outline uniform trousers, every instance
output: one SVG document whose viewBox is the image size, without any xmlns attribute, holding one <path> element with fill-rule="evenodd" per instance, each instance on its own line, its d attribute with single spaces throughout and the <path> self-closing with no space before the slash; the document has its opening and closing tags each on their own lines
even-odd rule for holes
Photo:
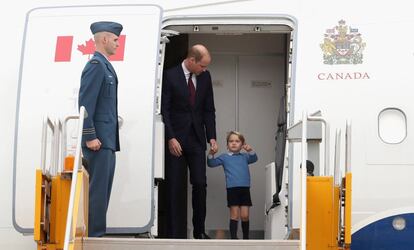
<svg viewBox="0 0 414 250">
<path fill-rule="evenodd" d="M 96 152 L 84 147 L 83 152 L 84 157 L 88 162 L 89 184 L 89 207 L 88 230 L 88 237 L 102 237 L 106 232 L 106 215 L 109 203 L 115 168 L 115 161 L 116 159 L 114 150 L 102 148 Z"/>
</svg>

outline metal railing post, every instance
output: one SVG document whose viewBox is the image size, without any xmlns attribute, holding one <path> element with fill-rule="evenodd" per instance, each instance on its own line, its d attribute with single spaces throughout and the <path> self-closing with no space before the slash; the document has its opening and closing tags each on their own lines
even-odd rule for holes
<svg viewBox="0 0 414 250">
<path fill-rule="evenodd" d="M 87 114 L 85 108 L 82 106 L 80 109 L 78 127 L 78 133 L 74 164 L 74 166 L 72 174 L 72 178 L 70 195 L 68 209 L 66 227 L 65 233 L 64 250 L 69 250 L 69 241 L 73 240 L 71 238 L 73 215 L 74 206 L 74 202 L 76 190 L 76 186 L 79 167 L 81 164 L 81 142 L 82 138 L 83 126 L 84 119 Z"/>
<path fill-rule="evenodd" d="M 53 171 L 52 176 L 56 176 L 59 171 L 60 155 L 59 157 L 60 147 L 60 137 L 62 126 L 61 121 L 58 119 L 55 120 L 55 121 L 53 141 L 53 149 L 52 147 L 53 157 L 54 161 L 52 165 L 53 169 Z"/>
<path fill-rule="evenodd" d="M 301 158 L 302 164 L 301 171 L 301 226 L 300 230 L 301 250 L 306 250 L 306 238 L 307 216 L 307 171 L 306 167 L 307 157 L 307 122 L 308 118 L 306 112 L 304 112 L 302 118 L 302 136 L 301 140 L 302 144 L 301 147 Z"/>
<path fill-rule="evenodd" d="M 64 160 L 67 155 L 68 150 L 67 149 L 67 127 L 68 127 L 67 123 L 71 120 L 79 119 L 79 116 L 77 115 L 71 115 L 73 116 L 68 116 L 63 120 L 62 129 L 61 151 L 61 157 L 63 160 L 61 161 L 63 161 L 61 165 L 62 169 L 62 173 L 64 170 Z M 86 113 L 85 114 L 86 116 Z M 76 151 L 76 148 L 75 149 Z"/>
<path fill-rule="evenodd" d="M 44 117 L 43 121 L 42 130 L 41 148 L 41 161 L 40 166 L 43 174 L 45 174 L 46 164 L 46 158 L 47 140 L 47 117 Z"/>
<path fill-rule="evenodd" d="M 50 165 L 56 164 L 55 163 L 55 158 L 56 160 L 55 151 L 55 140 L 56 142 L 55 133 L 55 125 L 47 115 L 43 120 L 42 136 L 41 145 L 41 165 L 42 173 L 47 176 L 49 177 L 51 176 Z M 46 165 L 46 161 L 47 141 L 48 127 L 52 130 L 53 136 L 52 134 L 51 155 L 51 159 L 50 164 L 47 168 Z M 52 170 L 53 172 L 53 167 Z"/>
<path fill-rule="evenodd" d="M 334 165 L 334 182 L 335 186 L 339 186 L 341 182 L 340 167 L 340 152 L 341 134 L 341 130 L 339 129 L 336 130 L 335 141 L 335 149 L 334 156 L 335 160 Z"/>
<path fill-rule="evenodd" d="M 345 173 L 349 173 L 351 170 L 351 122 L 349 121 L 348 120 L 346 124 L 345 141 L 346 145 L 345 146 Z"/>
<path fill-rule="evenodd" d="M 66 119 L 65 119 L 62 124 L 61 137 L 62 135 L 61 144 L 61 156 L 60 156 L 62 160 L 60 166 L 60 172 L 62 172 L 64 171 L 64 167 L 66 154 L 66 142 L 67 144 L 66 138 L 67 140 L 66 135 L 67 137 L 66 132 L 67 127 L 66 124 Z"/>
<path fill-rule="evenodd" d="M 310 121 L 319 121 L 323 123 L 324 125 L 324 164 L 321 164 L 322 167 L 323 165 L 323 176 L 327 176 L 329 173 L 330 168 L 329 167 L 330 160 L 329 157 L 329 141 L 330 143 L 329 136 L 329 125 L 327 121 L 323 118 L 319 116 L 309 116 L 308 119 Z"/>
</svg>

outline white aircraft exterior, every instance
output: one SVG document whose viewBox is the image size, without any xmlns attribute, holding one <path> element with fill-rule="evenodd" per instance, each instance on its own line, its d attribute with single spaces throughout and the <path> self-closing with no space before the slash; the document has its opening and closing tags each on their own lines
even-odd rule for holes
<svg viewBox="0 0 414 250">
<path fill-rule="evenodd" d="M 287 97 L 288 127 L 302 119 L 302 114 L 319 111 L 329 123 L 331 142 L 336 128 L 344 130 L 346 121 L 352 122 L 351 167 L 353 175 L 352 226 L 353 238 L 352 249 L 413 249 L 414 194 L 411 189 L 414 176 L 414 136 L 412 122 L 414 111 L 411 101 L 414 61 L 414 36 L 411 31 L 414 23 L 410 1 L 273 1 L 94 1 L 22 1 L 4 4 L 0 20 L 3 25 L 0 104 L 0 166 L 0 249 L 34 249 L 36 245 L 30 234 L 33 224 L 35 170 L 40 164 L 40 136 L 43 116 L 61 118 L 77 112 L 77 96 L 81 71 L 90 56 L 87 43 L 92 37 L 89 28 L 91 22 L 103 20 L 117 21 L 124 25 L 122 56 L 112 61 L 119 77 L 119 112 L 123 122 L 121 129 L 121 151 L 117 156 L 117 167 L 107 222 L 113 234 L 157 232 L 157 191 L 153 180 L 163 178 L 163 155 L 162 126 L 159 109 L 160 80 L 164 64 L 179 62 L 179 51 L 194 43 L 202 43 L 209 47 L 213 60 L 208 70 L 212 73 L 216 107 L 218 140 L 221 152 L 225 151 L 225 133 L 233 129 L 241 130 L 258 153 L 259 161 L 251 166 L 253 206 L 251 212 L 251 230 L 260 238 L 284 239 L 290 229 L 298 227 L 298 214 L 300 146 L 287 146 L 285 163 L 290 170 L 285 170 L 283 181 L 292 183 L 288 191 L 282 184 L 282 194 L 289 193 L 288 201 L 280 195 L 282 203 L 267 216 L 263 211 L 269 208 L 270 193 L 266 168 L 275 158 L 275 138 L 281 98 Z M 225 190 L 223 172 L 217 169 L 208 169 L 207 228 L 210 232 L 227 229 L 228 213 L 225 203 Z M 316 164 L 315 174 L 333 173 L 333 168 L 318 167 L 320 152 L 314 147 L 309 147 L 309 158 Z M 286 220 L 284 206 L 289 206 L 289 213 Z M 345 164 L 342 157 L 340 164 L 343 170 Z M 165 53 L 165 41 L 169 39 L 169 43 Z M 334 158 L 330 157 L 330 166 L 334 165 Z M 331 153 L 335 143 L 330 143 Z"/>
</svg>

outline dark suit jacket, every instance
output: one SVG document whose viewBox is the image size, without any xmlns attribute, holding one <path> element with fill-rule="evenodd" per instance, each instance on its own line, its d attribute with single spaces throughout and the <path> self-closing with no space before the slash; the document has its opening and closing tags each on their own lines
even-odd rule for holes
<svg viewBox="0 0 414 250">
<path fill-rule="evenodd" d="M 79 94 L 79 107 L 84 106 L 88 114 L 87 118 L 84 121 L 82 142 L 82 146 L 85 146 L 85 141 L 89 141 L 98 138 L 102 144 L 102 148 L 110 149 L 114 151 L 120 151 L 119 140 L 118 118 L 117 103 L 117 93 L 118 81 L 116 73 L 111 64 L 103 55 L 98 52 L 95 52 L 93 57 L 86 65 L 82 73 L 81 80 L 81 84 Z"/>
<path fill-rule="evenodd" d="M 206 143 L 211 139 L 216 139 L 215 110 L 212 85 L 210 73 L 206 71 L 197 76 L 195 104 L 193 108 L 189 101 L 189 92 L 187 82 L 181 64 L 164 72 L 162 90 L 161 111 L 163 116 L 163 120 L 165 124 L 166 137 L 167 141 L 175 137 L 181 145 L 185 142 L 193 126 L 200 143 L 204 150 L 206 149 Z"/>
</svg>

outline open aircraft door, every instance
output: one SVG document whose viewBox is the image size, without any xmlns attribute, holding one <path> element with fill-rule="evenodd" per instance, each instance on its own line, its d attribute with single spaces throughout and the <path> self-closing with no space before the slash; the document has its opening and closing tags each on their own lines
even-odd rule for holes
<svg viewBox="0 0 414 250">
<path fill-rule="evenodd" d="M 109 233 L 137 233 L 149 231 L 154 219 L 153 203 L 154 153 L 155 106 L 157 71 L 159 58 L 160 32 L 162 9 L 154 5 L 113 5 L 109 6 L 85 6 L 38 8 L 30 11 L 27 16 L 21 59 L 17 104 L 14 147 L 13 206 L 13 222 L 16 229 L 23 233 L 30 233 L 33 229 L 35 169 L 39 168 L 41 157 L 41 145 L 42 123 L 44 115 L 61 119 L 78 112 L 77 101 L 82 69 L 94 53 L 93 37 L 89 28 L 92 22 L 101 21 L 115 21 L 121 23 L 124 28 L 121 34 L 119 47 L 116 55 L 109 58 L 116 71 L 119 79 L 118 92 L 118 107 L 120 123 L 120 135 L 121 151 L 117 153 L 117 162 L 111 198 L 107 218 Z M 69 126 L 68 135 L 73 134 Z M 71 147 L 69 139 L 68 144 L 68 151 Z"/>
</svg>

